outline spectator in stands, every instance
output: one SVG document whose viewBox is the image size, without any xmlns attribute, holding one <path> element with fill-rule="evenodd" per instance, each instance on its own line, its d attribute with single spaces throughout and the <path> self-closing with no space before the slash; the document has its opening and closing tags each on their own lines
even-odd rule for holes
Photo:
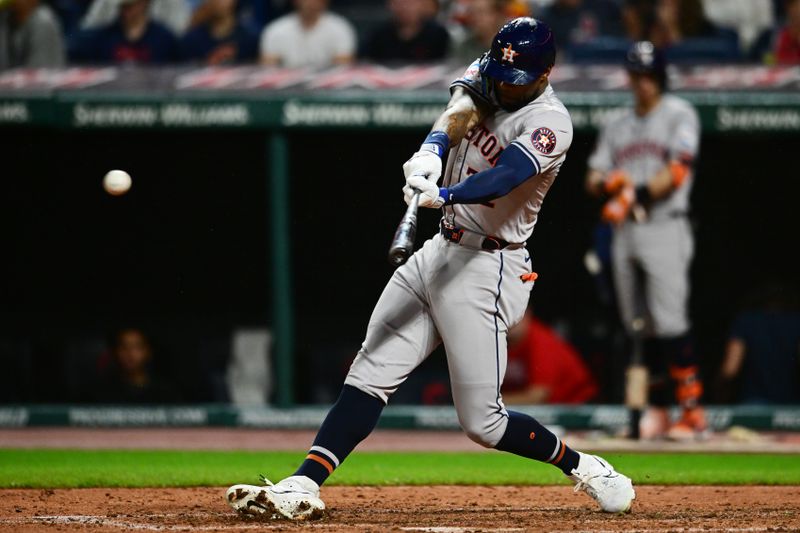
<svg viewBox="0 0 800 533">
<path fill-rule="evenodd" d="M 786 17 L 786 3 L 785 5 L 786 0 L 772 0 L 772 4 L 774 19 L 778 21 L 784 21 Z"/>
<path fill-rule="evenodd" d="M 439 14 L 440 10 L 440 4 L 439 0 L 422 0 L 422 10 L 424 18 L 432 19 L 436 18 Z"/>
<path fill-rule="evenodd" d="M 88 63 L 147 64 L 163 64 L 175 62 L 178 58 L 178 46 L 176 38 L 166 27 L 150 18 L 148 7 L 150 0 L 121 0 L 118 19 L 108 26 L 94 30 L 84 30 L 77 35 L 71 47 L 70 56 L 73 61 Z"/>
<path fill-rule="evenodd" d="M 101 364 L 105 363 L 99 384 L 96 388 L 95 400 L 100 403 L 115 404 L 150 404 L 173 403 L 181 399 L 176 387 L 152 371 L 153 352 L 150 340 L 139 328 L 127 328 L 117 331 L 111 340 L 111 347 L 108 360 L 101 360 Z"/>
<path fill-rule="evenodd" d="M 198 61 L 208 65 L 239 63 L 254 60 L 257 56 L 258 36 L 247 27 L 241 24 L 236 15 L 237 0 L 205 0 L 204 4 L 207 6 L 208 16 L 205 22 L 195 27 L 186 34 L 181 41 L 181 57 L 185 60 Z"/>
<path fill-rule="evenodd" d="M 800 404 L 800 311 L 787 298 L 788 289 L 782 284 L 773 284 L 759 290 L 753 305 L 741 311 L 734 319 L 728 339 L 717 386 L 718 400 L 728 404 L 737 398 L 740 403 L 761 404 Z"/>
<path fill-rule="evenodd" d="M 568 48 L 573 44 L 585 43 L 602 36 L 621 36 L 623 32 L 620 9 L 617 3 L 612 0 L 556 0 L 542 12 L 540 18 L 549 24 L 557 37 L 560 48 Z"/>
<path fill-rule="evenodd" d="M 771 0 L 703 0 L 703 6 L 709 19 L 718 26 L 734 29 L 739 37 L 739 43 L 742 50 L 750 50 L 756 40 L 764 31 L 772 28 L 775 22 L 773 8 Z"/>
<path fill-rule="evenodd" d="M 454 38 L 454 44 L 451 57 L 460 64 L 469 64 L 490 48 L 492 39 L 499 29 L 508 19 L 506 9 L 508 0 L 469 0 L 464 13 L 464 23 L 466 32 Z"/>
<path fill-rule="evenodd" d="M 467 25 L 468 21 L 468 13 L 472 0 L 454 0 L 445 4 L 447 13 L 447 24 Z M 526 0 L 504 0 L 503 5 L 505 20 L 521 17 L 532 16 L 532 7 L 533 3 Z"/>
<path fill-rule="evenodd" d="M 266 26 L 261 35 L 261 63 L 267 65 L 278 65 L 291 68 L 309 67 L 321 68 L 336 64 L 347 64 L 353 61 L 356 43 L 355 31 L 346 19 L 327 10 L 329 0 L 294 0 L 295 11 L 281 17 Z"/>
<path fill-rule="evenodd" d="M 652 0 L 625 0 L 621 7 L 621 19 L 625 37 L 632 41 L 648 40 L 656 20 L 654 4 Z"/>
<path fill-rule="evenodd" d="M 37 0 L 10 0 L 5 10 L 0 1 L 0 70 L 16 67 L 59 67 L 65 63 L 65 48 L 59 21 L 51 8 Z"/>
<path fill-rule="evenodd" d="M 368 37 L 361 47 L 360 56 L 376 62 L 422 62 L 442 60 L 446 56 L 449 44 L 449 35 L 446 29 L 433 19 L 426 18 L 423 0 L 388 0 L 388 6 L 391 13 L 391 20 L 380 26 Z"/>
<path fill-rule="evenodd" d="M 53 9 L 60 23 L 63 37 L 66 42 L 79 30 L 81 21 L 90 7 L 92 0 L 48 0 L 46 3 Z"/>
<path fill-rule="evenodd" d="M 273 19 L 276 12 L 280 6 L 276 5 L 272 1 L 258 0 L 238 0 L 236 4 L 236 12 L 238 23 L 253 32 L 259 34 L 269 21 Z M 213 13 L 214 7 L 204 0 L 189 0 L 194 5 L 188 25 L 187 31 L 205 23 L 212 17 Z M 283 10 L 279 14 L 284 14 Z"/>
<path fill-rule="evenodd" d="M 714 37 L 717 33 L 716 29 L 706 16 L 701 0 L 658 0 L 656 6 L 656 22 L 651 33 L 651 40 L 658 48 L 666 48 L 681 42 L 688 38 L 705 37 Z"/>
<path fill-rule="evenodd" d="M 508 362 L 502 393 L 504 402 L 508 404 L 538 404 L 542 403 L 563 404 L 573 404 L 589 402 L 597 395 L 598 387 L 581 356 L 576 349 L 558 335 L 554 330 L 538 319 L 528 310 L 520 323 L 509 330 L 507 339 L 508 345 Z"/>
<path fill-rule="evenodd" d="M 786 13 L 786 24 L 779 32 L 775 41 L 774 54 L 776 63 L 785 65 L 794 64 L 800 64 L 800 0 L 786 0 L 784 4 Z"/>
<path fill-rule="evenodd" d="M 528 16 L 533 16 L 531 5 L 525 0 L 509 0 L 506 11 L 506 14 L 509 19 Z"/>
<path fill-rule="evenodd" d="M 177 36 L 183 35 L 187 29 L 192 13 L 191 3 L 197 0 L 151 0 L 148 7 L 151 19 L 167 27 L 171 32 Z M 120 7 L 126 0 L 93 0 L 81 23 L 82 29 L 95 29 L 105 27 L 113 23 L 118 18 Z"/>
</svg>

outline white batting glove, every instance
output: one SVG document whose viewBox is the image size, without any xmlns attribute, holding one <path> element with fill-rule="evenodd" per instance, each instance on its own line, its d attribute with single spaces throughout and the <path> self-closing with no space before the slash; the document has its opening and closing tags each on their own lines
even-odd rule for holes
<svg viewBox="0 0 800 533">
<path fill-rule="evenodd" d="M 423 176 L 431 182 L 436 183 L 441 175 L 442 169 L 442 160 L 440 156 L 433 152 L 428 150 L 421 150 L 412 154 L 412 156 L 403 166 L 404 175 L 407 180 L 413 176 Z"/>
<path fill-rule="evenodd" d="M 411 176 L 406 180 L 406 184 L 403 189 L 404 199 L 407 205 L 409 205 L 415 193 L 415 189 L 420 192 L 419 203 L 419 207 L 424 207 L 438 209 L 444 204 L 445 200 L 439 195 L 440 190 L 436 183 L 428 180 L 423 176 Z"/>
</svg>

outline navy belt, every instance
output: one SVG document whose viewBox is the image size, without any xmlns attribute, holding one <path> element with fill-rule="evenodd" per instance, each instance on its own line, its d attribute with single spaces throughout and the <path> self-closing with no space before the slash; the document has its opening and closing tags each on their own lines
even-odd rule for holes
<svg viewBox="0 0 800 533">
<path fill-rule="evenodd" d="M 508 249 L 514 249 L 523 247 L 525 243 L 512 243 L 496 237 L 482 235 L 468 230 L 447 225 L 440 223 L 440 233 L 447 241 L 469 247 L 489 251 Z"/>
</svg>

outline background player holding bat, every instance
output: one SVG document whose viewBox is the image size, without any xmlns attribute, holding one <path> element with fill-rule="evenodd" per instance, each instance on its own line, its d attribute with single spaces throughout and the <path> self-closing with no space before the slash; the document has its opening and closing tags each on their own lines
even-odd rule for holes
<svg viewBox="0 0 800 533">
<path fill-rule="evenodd" d="M 650 408 L 642 422 L 642 436 L 666 435 L 676 439 L 694 438 L 706 430 L 705 416 L 699 403 L 702 388 L 691 340 L 687 305 L 689 296 L 689 269 L 693 254 L 693 235 L 688 217 L 689 199 L 693 176 L 692 165 L 698 151 L 700 132 L 698 115 L 690 103 L 678 97 L 664 93 L 667 87 L 667 73 L 663 55 L 649 42 L 638 42 L 630 48 L 625 60 L 636 105 L 602 127 L 595 150 L 588 162 L 587 189 L 593 194 L 606 198 L 601 217 L 614 225 L 611 248 L 613 277 L 620 314 L 628 333 L 636 345 L 644 338 L 643 346 L 650 373 Z M 671 402 L 670 375 L 675 382 L 675 394 L 682 409 L 682 418 L 670 427 L 666 408 Z"/>
<path fill-rule="evenodd" d="M 488 53 L 477 59 L 451 87 L 452 99 L 419 150 L 404 164 L 406 201 L 410 203 L 419 190 L 419 207 L 444 208 L 440 231 L 395 271 L 374 309 L 362 347 L 352 365 L 339 398 L 327 415 L 307 456 L 294 475 L 277 484 L 264 487 L 236 485 L 227 490 L 228 503 L 239 512 L 279 514 L 289 518 L 305 518 L 324 509 L 318 488 L 375 426 L 385 404 L 407 377 L 442 342 L 445 346 L 457 418 L 465 432 L 476 443 L 551 464 L 560 469 L 609 512 L 628 512 L 635 495 L 631 481 L 600 458 L 574 451 L 532 417 L 505 409 L 500 392 L 506 368 L 506 332 L 524 316 L 534 278 L 525 244 L 530 236 L 543 200 L 565 158 L 573 136 L 570 116 L 549 85 L 548 78 L 556 56 L 552 32 L 545 24 L 530 18 L 519 18 L 507 23 L 497 34 Z M 441 188 L 438 184 L 445 155 L 448 159 Z"/>
</svg>

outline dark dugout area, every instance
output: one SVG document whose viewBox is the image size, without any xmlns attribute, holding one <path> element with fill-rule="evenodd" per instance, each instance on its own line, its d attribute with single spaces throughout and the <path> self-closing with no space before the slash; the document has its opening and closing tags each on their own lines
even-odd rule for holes
<svg viewBox="0 0 800 533">
<path fill-rule="evenodd" d="M 0 401 L 46 403 L 81 401 L 75 394 L 91 366 L 84 354 L 100 351 L 111 329 L 134 324 L 152 331 L 162 372 L 173 376 L 187 402 L 226 401 L 217 384 L 226 360 L 231 328 L 271 323 L 268 147 L 263 132 L 181 131 L 112 131 L 74 132 L 32 129 L 3 129 L 0 134 L 3 150 L 3 179 L 0 355 L 5 369 L 0 380 Z M 417 147 L 426 132 L 313 131 L 289 133 L 291 243 L 296 345 L 295 395 L 300 402 L 331 402 L 363 337 L 372 308 L 392 271 L 385 254 L 403 210 L 401 165 Z M 730 322 L 736 312 L 758 288 L 773 281 L 795 299 L 800 278 L 797 158 L 787 137 L 766 134 L 704 135 L 693 195 L 696 242 L 691 310 L 705 375 L 716 373 Z M 529 247 L 539 279 L 531 297 L 535 313 L 560 327 L 580 349 L 602 381 L 602 402 L 620 402 L 624 351 L 614 341 L 615 313 L 585 268 L 582 258 L 592 242 L 599 207 L 582 192 L 585 163 L 594 143 L 594 134 L 580 132 L 547 199 Z M 102 176 L 112 168 L 126 169 L 134 180 L 130 193 L 112 198 L 101 189 Z M 437 230 L 438 213 L 426 209 L 421 218 L 417 246 Z M 446 372 L 443 359 L 435 354 L 423 376 Z"/>
</svg>

